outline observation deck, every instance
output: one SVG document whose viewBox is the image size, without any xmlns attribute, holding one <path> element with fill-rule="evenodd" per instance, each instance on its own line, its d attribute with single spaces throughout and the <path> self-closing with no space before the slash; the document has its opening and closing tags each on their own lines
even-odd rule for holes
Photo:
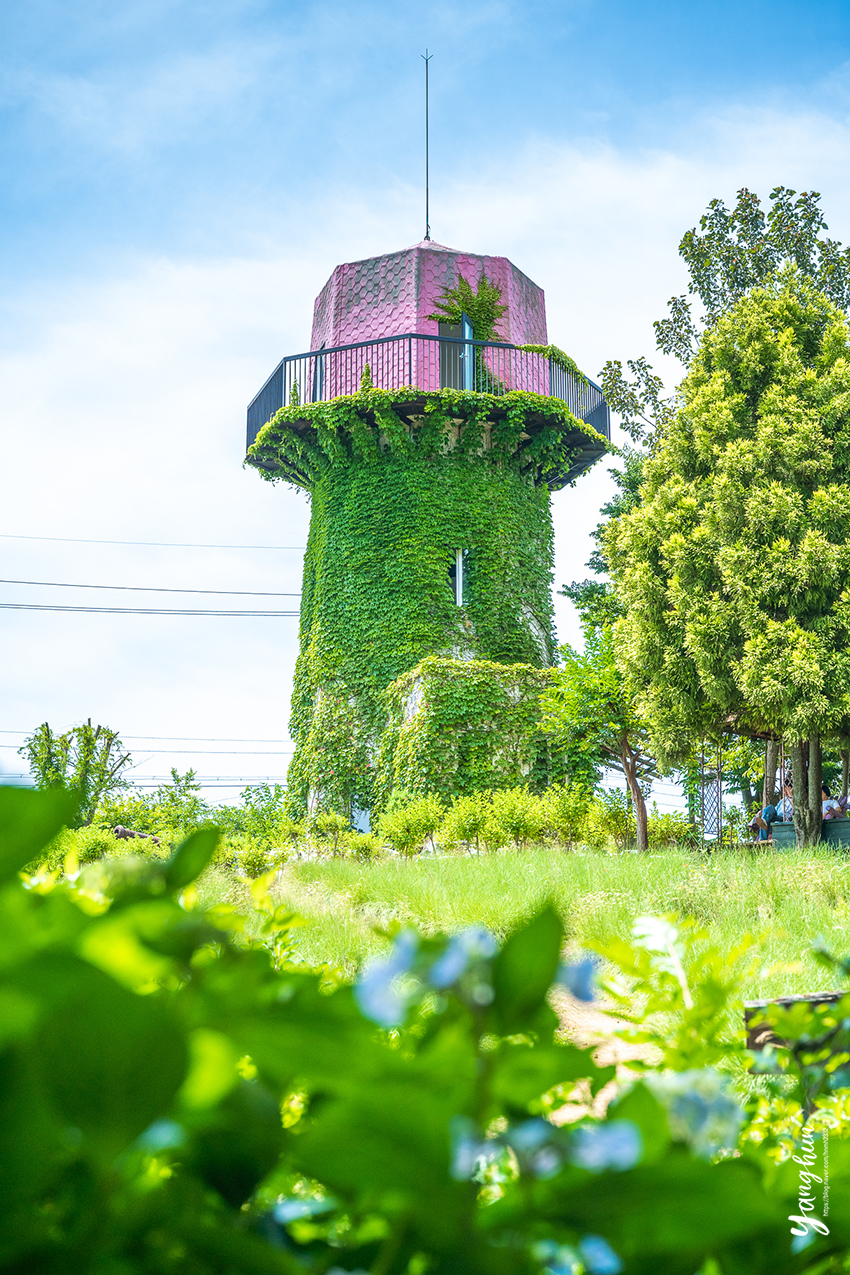
<svg viewBox="0 0 850 1275">
<path fill-rule="evenodd" d="M 499 396 L 518 390 L 562 401 L 573 415 L 592 427 L 600 437 L 599 443 L 583 434 L 568 474 L 563 474 L 558 485 L 565 485 L 594 464 L 605 453 L 605 443 L 610 437 L 609 409 L 600 388 L 591 380 L 581 380 L 562 366 L 555 356 L 502 343 L 477 341 L 468 336 L 452 337 L 410 333 L 334 347 L 284 357 L 249 406 L 247 420 L 247 448 L 253 444 L 260 430 L 281 408 L 325 401 L 358 392 L 367 365 L 373 389 L 397 390 L 411 387 L 409 411 L 421 396 L 447 388 Z"/>
<path fill-rule="evenodd" d="M 446 388 L 500 397 L 517 390 L 559 401 L 598 434 L 599 442 L 580 429 L 574 430 L 572 463 L 554 480 L 560 487 L 591 466 L 603 454 L 610 435 L 609 411 L 600 387 L 585 378 L 548 342 L 544 291 L 506 258 L 457 251 L 428 240 L 403 250 L 337 266 L 315 301 L 310 352 L 284 357 L 248 407 L 247 442 L 249 449 L 264 425 L 282 408 L 321 402 L 358 393 L 366 367 L 372 388 L 397 391 L 409 388 L 411 397 L 394 405 L 400 415 L 414 416 L 423 409 L 426 396 Z M 474 289 L 484 279 L 497 288 L 505 303 L 494 340 L 474 340 L 472 325 L 464 314 L 461 324 L 441 323 L 436 314 L 446 290 L 464 279 Z M 291 426 L 298 432 L 308 427 L 307 421 Z"/>
</svg>

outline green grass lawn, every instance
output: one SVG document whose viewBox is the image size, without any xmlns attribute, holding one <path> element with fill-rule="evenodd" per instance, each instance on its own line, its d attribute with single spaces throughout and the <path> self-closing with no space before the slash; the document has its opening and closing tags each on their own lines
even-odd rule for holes
<svg viewBox="0 0 850 1275">
<path fill-rule="evenodd" d="M 288 863 L 282 870 L 272 893 L 306 921 L 297 938 L 299 955 L 309 964 L 327 963 L 352 975 L 364 958 L 388 945 L 380 931 L 395 921 L 429 932 L 454 930 L 477 922 L 501 936 L 548 899 L 554 900 L 564 920 L 571 947 L 615 935 L 628 936 L 634 917 L 648 913 L 694 917 L 722 950 L 731 949 L 748 932 L 759 936 L 760 971 L 745 991 L 746 998 L 816 990 L 835 985 L 829 973 L 819 968 L 807 953 L 811 940 L 820 935 L 840 954 L 850 951 L 850 858 L 831 851 L 779 853 L 720 852 L 709 857 L 675 850 L 636 855 L 535 848 L 524 852 L 506 851 L 479 857 L 452 855 L 406 859 L 388 857 L 365 863 L 333 858 Z M 201 893 L 206 904 L 221 898 L 250 907 L 248 888 L 219 872 L 207 876 Z M 793 968 L 771 971 L 775 963 Z"/>
</svg>

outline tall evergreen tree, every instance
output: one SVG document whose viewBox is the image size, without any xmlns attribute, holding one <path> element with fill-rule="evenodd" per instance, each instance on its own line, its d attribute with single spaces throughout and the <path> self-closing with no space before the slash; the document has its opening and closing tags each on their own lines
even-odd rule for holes
<svg viewBox="0 0 850 1275">
<path fill-rule="evenodd" d="M 705 332 L 681 388 L 682 406 L 665 424 L 644 467 L 640 502 L 609 525 L 604 551 L 627 613 L 616 623 L 617 657 L 638 695 L 638 706 L 664 761 L 684 755 L 695 738 L 729 729 L 744 734 L 768 731 L 785 738 L 795 777 L 795 817 L 801 842 L 816 840 L 820 832 L 821 741 L 841 738 L 850 734 L 850 331 L 843 312 L 792 265 L 764 287 L 752 289 Z"/>
</svg>

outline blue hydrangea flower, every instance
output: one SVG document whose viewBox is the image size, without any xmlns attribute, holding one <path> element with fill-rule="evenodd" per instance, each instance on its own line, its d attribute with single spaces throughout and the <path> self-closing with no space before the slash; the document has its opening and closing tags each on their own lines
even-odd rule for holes
<svg viewBox="0 0 850 1275">
<path fill-rule="evenodd" d="M 187 1139 L 186 1131 L 180 1124 L 165 1117 L 150 1124 L 136 1140 L 136 1146 L 143 1150 L 152 1154 L 156 1154 L 164 1150 L 177 1148 L 184 1145 Z"/>
<path fill-rule="evenodd" d="M 643 1080 L 665 1109 L 670 1133 L 674 1139 L 687 1143 L 695 1154 L 707 1159 L 721 1150 L 733 1148 L 736 1144 L 744 1116 L 728 1078 L 712 1068 L 675 1073 L 649 1074 Z"/>
<path fill-rule="evenodd" d="M 511 1128 L 506 1138 L 515 1151 L 522 1153 L 536 1150 L 551 1139 L 555 1130 L 549 1122 L 541 1118 L 531 1118 Z"/>
<path fill-rule="evenodd" d="M 367 963 L 355 986 L 354 993 L 359 1007 L 364 1015 L 380 1025 L 387 1028 L 397 1026 L 403 1021 L 409 998 L 398 986 L 396 980 L 411 969 L 419 946 L 419 936 L 413 931 L 403 931 L 397 936 L 391 954 L 385 958 L 375 958 Z"/>
<path fill-rule="evenodd" d="M 494 955 L 497 949 L 496 941 L 488 931 L 480 927 L 469 927 L 455 935 L 450 939 L 444 952 L 433 964 L 428 975 L 428 980 L 432 987 L 439 990 L 447 988 L 457 982 L 475 959 L 488 959 Z"/>
<path fill-rule="evenodd" d="M 545 1145 L 529 1156 L 528 1163 L 530 1170 L 536 1178 L 545 1180 L 556 1176 L 562 1167 L 563 1161 L 562 1151 L 554 1145 Z"/>
<path fill-rule="evenodd" d="M 595 1125 L 581 1126 L 575 1130 L 570 1146 L 570 1160 L 576 1165 L 594 1172 L 601 1172 L 608 1169 L 621 1171 L 631 1168 L 640 1160 L 643 1150 L 642 1139 L 639 1128 L 629 1120 L 613 1120 Z"/>
<path fill-rule="evenodd" d="M 498 1139 L 483 1139 L 480 1132 L 474 1122 L 464 1116 L 455 1116 L 450 1122 L 450 1132 L 452 1153 L 451 1174 L 454 1179 L 463 1181 L 472 1179 L 480 1170 L 499 1158 L 503 1150 L 502 1142 Z"/>
<path fill-rule="evenodd" d="M 525 1121 L 511 1128 L 503 1137 L 503 1141 L 512 1148 L 524 1171 L 530 1171 L 535 1177 L 545 1179 L 555 1176 L 562 1166 L 564 1157 L 562 1147 L 556 1144 L 561 1132 L 544 1119 L 534 1118 Z"/>
<path fill-rule="evenodd" d="M 598 965 L 597 959 L 590 954 L 577 960 L 561 966 L 556 977 L 556 981 L 562 984 L 576 999 L 586 1002 L 592 1002 L 595 998 L 595 984 Z"/>
<path fill-rule="evenodd" d="M 575 1249 L 567 1245 L 562 1245 L 552 1240 L 542 1240 L 534 1244 L 532 1250 L 533 1255 L 540 1263 L 545 1263 L 544 1270 L 546 1275 L 584 1275 L 584 1265 Z"/>
<path fill-rule="evenodd" d="M 296 1220 L 320 1215 L 333 1210 L 336 1206 L 336 1202 L 332 1199 L 327 1197 L 322 1199 L 312 1198 L 289 1197 L 277 1201 L 273 1209 L 273 1217 L 279 1224 L 284 1225 Z"/>
<path fill-rule="evenodd" d="M 596 1235 L 587 1235 L 579 1242 L 579 1251 L 585 1268 L 592 1275 L 620 1275 L 624 1268 L 623 1262 L 605 1239 Z"/>
</svg>

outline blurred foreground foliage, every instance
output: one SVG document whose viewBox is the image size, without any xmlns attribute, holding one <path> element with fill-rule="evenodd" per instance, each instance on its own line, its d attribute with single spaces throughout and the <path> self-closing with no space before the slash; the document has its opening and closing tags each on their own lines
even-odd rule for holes
<svg viewBox="0 0 850 1275">
<path fill-rule="evenodd" d="M 581 1001 L 593 996 L 594 957 L 561 966 L 562 924 L 546 907 L 498 946 L 486 931 L 472 927 L 445 940 L 399 931 L 388 954 L 367 964 L 353 988 L 326 967 L 313 971 L 297 964 L 296 920 L 269 899 L 270 874 L 252 886 L 264 922 L 259 939 L 250 939 L 233 908 L 198 909 L 193 883 L 215 852 L 217 831 L 196 831 L 170 859 L 104 859 L 66 877 L 18 875 L 76 814 L 66 792 L 1 788 L 0 811 L 0 1270 L 23 1273 L 231 1275 L 366 1272 L 376 1275 L 565 1275 L 701 1275 L 845 1271 L 850 1234 L 850 1142 L 832 1137 L 829 1234 L 805 1220 L 794 1239 L 788 1217 L 798 1214 L 799 1171 L 791 1158 L 805 1102 L 812 1130 L 844 1131 L 843 1090 L 831 1090 L 833 1052 L 819 1040 L 820 1077 L 767 1076 L 743 1111 L 728 1080 L 745 1056 L 742 1036 L 728 1033 L 728 1011 L 738 992 L 738 955 L 707 950 L 697 934 L 653 917 L 608 959 L 655 1016 L 672 1024 L 666 1032 L 638 1020 L 633 1030 L 650 1032 L 659 1060 L 620 1080 L 587 1049 L 560 1042 L 552 999 L 560 983 Z M 572 1118 L 549 1120 L 567 1102 Z"/>
</svg>

